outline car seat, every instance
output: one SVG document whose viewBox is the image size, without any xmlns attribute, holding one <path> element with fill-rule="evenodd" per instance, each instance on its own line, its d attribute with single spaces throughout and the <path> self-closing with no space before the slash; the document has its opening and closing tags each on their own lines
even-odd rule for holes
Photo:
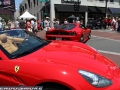
<svg viewBox="0 0 120 90">
<path fill-rule="evenodd" d="M 16 51 L 17 51 L 18 47 L 17 47 L 13 44 L 12 40 L 9 40 L 6 35 L 7 34 L 1 34 L 0 37 L 0 43 L 3 48 L 11 54 L 12 53 Z"/>
</svg>

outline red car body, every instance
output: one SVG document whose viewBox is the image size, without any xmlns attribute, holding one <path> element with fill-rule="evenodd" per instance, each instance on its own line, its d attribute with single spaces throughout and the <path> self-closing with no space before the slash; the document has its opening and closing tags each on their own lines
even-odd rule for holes
<svg viewBox="0 0 120 90">
<path fill-rule="evenodd" d="M 53 28 L 47 31 L 46 34 L 46 39 L 49 40 L 62 40 L 75 41 L 86 42 L 89 38 L 90 40 L 91 33 L 91 29 L 89 28 L 87 28 L 80 24 L 74 23 L 70 23 L 68 24 L 64 24 L 60 25 L 56 28 Z"/>
<path fill-rule="evenodd" d="M 0 86 L 21 86 L 19 85 L 28 86 L 43 86 L 43 90 L 120 90 L 120 71 L 118 67 L 112 62 L 103 56 L 98 52 L 90 47 L 82 43 L 69 41 L 46 41 L 27 31 L 23 31 L 25 34 L 16 35 L 18 36 L 16 38 L 14 34 L 13 43 L 15 43 L 15 39 L 19 45 L 18 46 L 17 52 L 9 53 L 8 52 L 5 47 L 1 46 L 4 44 L 0 43 Z M 15 31 L 16 30 L 11 30 L 10 32 L 5 35 L 11 35 L 6 38 L 9 38 L 13 36 L 11 32 Z M 20 44 L 20 40 L 22 40 L 19 38 L 24 38 L 25 36 L 25 40 Z M 3 37 L 2 39 L 3 31 L 1 35 L 0 33 L 0 41 L 2 42 Z M 95 79 L 95 81 L 92 81 L 92 78 Z M 33 49 L 36 45 L 38 47 Z M 97 82 L 97 79 L 99 79 L 99 82 Z M 31 45 L 26 45 L 29 44 Z M 28 50 L 27 52 L 25 51 Z M 93 76 L 95 77 L 90 77 Z"/>
</svg>

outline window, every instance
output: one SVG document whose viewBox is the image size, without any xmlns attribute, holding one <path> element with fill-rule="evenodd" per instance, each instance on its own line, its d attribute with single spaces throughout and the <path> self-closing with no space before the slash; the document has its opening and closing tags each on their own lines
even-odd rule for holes
<svg viewBox="0 0 120 90">
<path fill-rule="evenodd" d="M 25 4 L 25 9 L 27 9 L 27 4 Z"/>
<path fill-rule="evenodd" d="M 38 0 L 37 1 L 37 6 L 38 4 Z"/>
<path fill-rule="evenodd" d="M 28 3 L 30 9 L 30 0 L 28 0 Z"/>
<path fill-rule="evenodd" d="M 35 7 L 35 3 L 36 5 L 35 0 L 33 0 L 34 4 L 34 8 Z"/>
<path fill-rule="evenodd" d="M 31 4 L 31 8 L 33 8 L 32 5 L 32 1 Z"/>
<path fill-rule="evenodd" d="M 110 2 L 114 2 L 114 0 L 110 0 Z"/>
<path fill-rule="evenodd" d="M 22 8 L 24 13 L 25 9 L 24 6 Z"/>
<path fill-rule="evenodd" d="M 69 30 L 73 29 L 73 27 L 74 29 L 76 25 L 74 24 L 61 24 L 63 25 L 59 25 L 56 29 Z"/>
</svg>

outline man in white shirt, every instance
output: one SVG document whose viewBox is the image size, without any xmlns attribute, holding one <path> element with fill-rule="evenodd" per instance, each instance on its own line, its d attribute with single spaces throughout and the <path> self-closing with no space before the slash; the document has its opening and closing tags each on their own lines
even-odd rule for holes
<svg viewBox="0 0 120 90">
<path fill-rule="evenodd" d="M 68 22 L 65 18 L 64 23 L 64 24 L 68 24 Z"/>
<path fill-rule="evenodd" d="M 35 23 L 33 18 L 31 21 L 32 30 L 34 27 L 34 25 Z"/>
<path fill-rule="evenodd" d="M 50 29 L 50 22 L 49 17 L 46 17 L 46 21 L 45 19 L 44 24 L 45 29 L 43 30 L 47 30 L 46 31 Z"/>
<path fill-rule="evenodd" d="M 80 24 L 80 21 L 78 20 L 75 22 L 78 24 Z"/>
</svg>

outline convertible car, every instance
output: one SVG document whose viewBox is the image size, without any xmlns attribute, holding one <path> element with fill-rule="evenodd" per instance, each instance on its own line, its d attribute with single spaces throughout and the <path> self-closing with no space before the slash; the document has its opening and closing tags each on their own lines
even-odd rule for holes
<svg viewBox="0 0 120 90">
<path fill-rule="evenodd" d="M 118 67 L 112 62 L 108 59 L 103 56 L 97 51 L 91 47 L 83 43 L 68 41 L 47 41 L 43 39 L 28 31 L 20 30 L 13 30 L 9 31 L 5 31 L 0 34 L 0 86 L 19 86 L 23 87 L 30 86 L 40 86 L 44 88 L 41 90 L 120 90 L 120 71 Z M 20 32 L 17 37 L 12 33 L 16 31 Z"/>
<path fill-rule="evenodd" d="M 74 41 L 83 42 L 83 43 L 87 41 L 89 38 L 90 40 L 91 34 L 91 29 L 84 26 L 84 25 L 74 23 L 70 23 L 68 24 L 63 24 L 58 26 L 57 28 L 53 28 L 47 31 L 46 34 L 46 39 L 49 40 L 59 40 Z"/>
</svg>

